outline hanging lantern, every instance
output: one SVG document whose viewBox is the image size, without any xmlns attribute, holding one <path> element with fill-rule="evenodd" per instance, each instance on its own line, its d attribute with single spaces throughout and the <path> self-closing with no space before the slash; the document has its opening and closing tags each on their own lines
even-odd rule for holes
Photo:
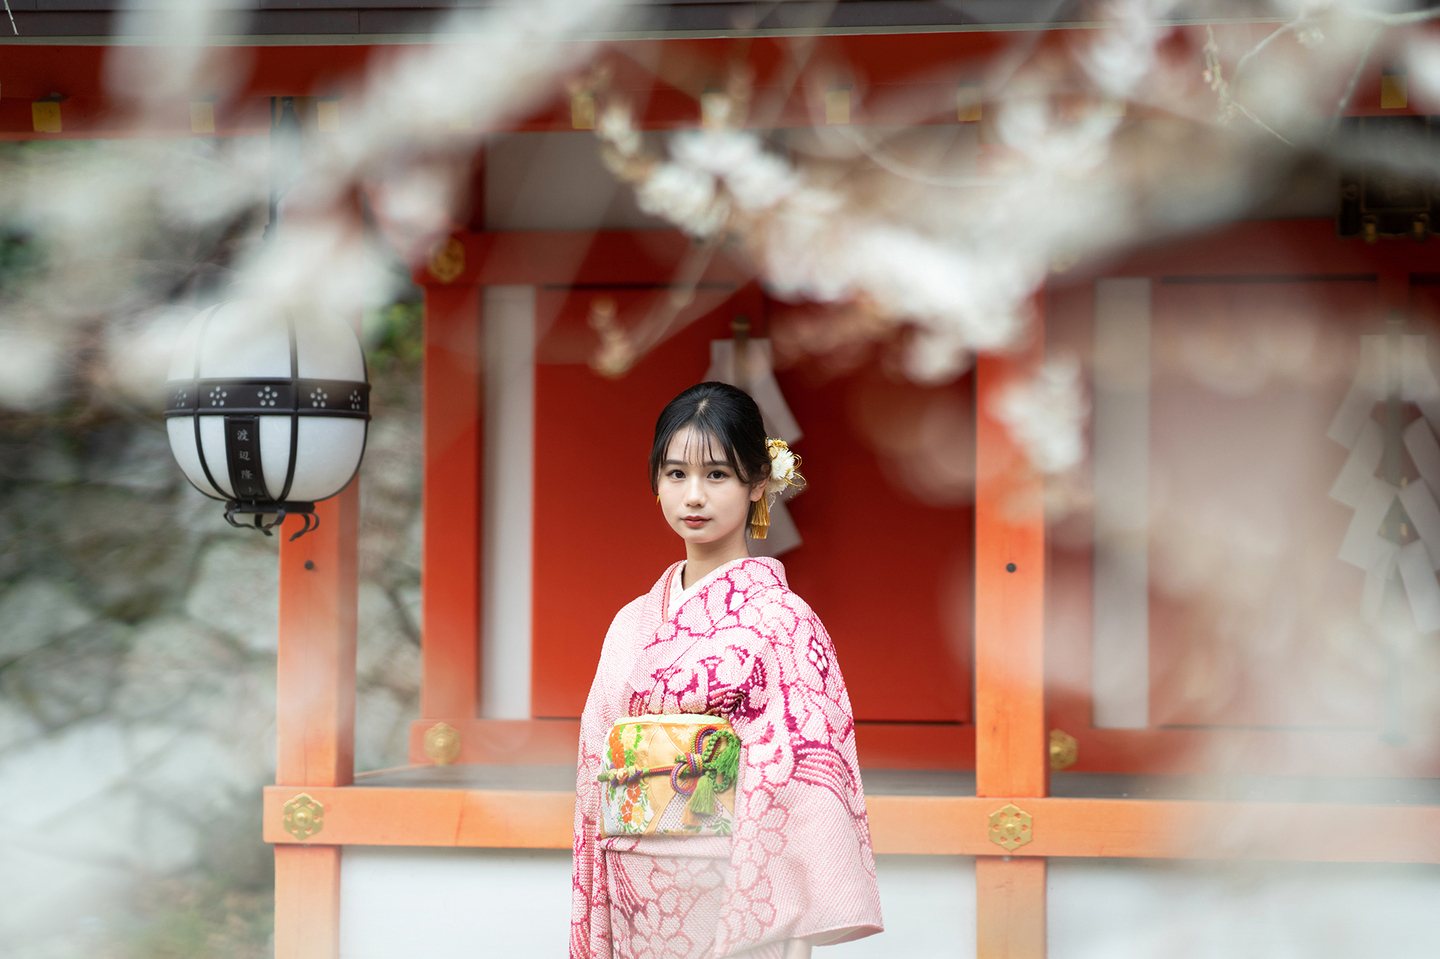
<svg viewBox="0 0 1440 959">
<path fill-rule="evenodd" d="M 206 496 L 225 501 L 225 518 L 234 526 L 243 525 L 236 517 L 253 517 L 249 524 L 267 533 L 291 514 L 304 515 L 304 525 L 291 540 L 315 528 L 314 503 L 342 492 L 360 468 L 369 422 L 369 389 L 363 351 L 353 327 L 342 318 L 316 311 L 299 315 L 252 301 L 234 301 L 201 312 L 182 333 L 167 379 L 169 395 L 165 416 L 173 456 L 189 481 Z"/>
</svg>

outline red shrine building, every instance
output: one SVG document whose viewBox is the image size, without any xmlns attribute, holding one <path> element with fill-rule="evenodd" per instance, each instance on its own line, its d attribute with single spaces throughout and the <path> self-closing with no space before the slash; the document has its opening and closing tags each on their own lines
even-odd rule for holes
<svg viewBox="0 0 1440 959">
<path fill-rule="evenodd" d="M 1038 298 L 1041 332 L 1027 355 L 981 359 L 971 373 L 944 387 L 907 386 L 864 364 L 837 372 L 803 362 L 777 372 L 812 486 L 788 505 L 804 543 L 783 557 L 791 585 L 828 624 L 849 685 L 888 932 L 835 950 L 835 956 L 970 956 L 1017 959 L 1070 954 L 1056 936 L 1077 927 L 1075 884 L 1128 875 L 1142 899 L 1155 878 L 1221 861 L 1332 877 L 1340 890 L 1384 865 L 1440 866 L 1440 756 L 1404 691 L 1430 654 L 1379 647 L 1355 670 L 1330 635 L 1287 633 L 1269 673 L 1227 674 L 1237 628 L 1288 629 L 1269 588 L 1228 617 L 1175 585 L 1196 572 L 1169 549 L 1178 537 L 1203 537 L 1208 516 L 1244 516 L 1261 553 L 1277 538 L 1332 556 L 1343 544 L 1353 511 L 1330 493 L 1351 452 L 1327 433 L 1353 382 L 1364 336 L 1383 335 L 1387 316 L 1424 336 L 1440 310 L 1440 246 L 1407 238 L 1341 236 L 1335 219 L 1340 184 L 1318 204 L 1148 249 L 1091 274 L 1055 273 Z M 393 959 L 484 954 L 559 956 L 566 946 L 577 721 L 609 619 L 679 555 L 640 475 L 656 412 L 707 371 L 714 341 L 767 337 L 782 310 L 743 264 L 716 254 L 696 286 L 695 319 L 616 379 L 594 372 L 596 308 L 633 318 L 670 293 L 690 240 L 640 211 L 599 162 L 584 107 L 562 91 L 489 139 L 474 172 L 473 215 L 413 276 L 424 289 L 423 689 L 406 768 L 356 776 L 354 764 L 358 482 L 319 506 L 319 530 L 280 546 L 278 767 L 264 798 L 264 838 L 275 846 L 276 959 Z M 11 0 L 21 41 L 4 46 L 0 134 L 11 139 L 266 136 L 277 96 L 317 123 L 338 123 L 365 67 L 402 45 L 428 43 L 439 9 L 361 3 L 260 5 L 241 38 L 250 75 L 232 99 L 136 123 L 106 96 L 103 65 L 123 23 L 103 0 L 80 5 Z M 904 85 L 912 96 L 950 103 L 949 134 L 977 140 L 984 108 L 957 97 L 989 58 L 1047 25 L 1041 4 L 972 0 L 958 4 L 879 2 L 783 7 L 741 30 L 728 3 L 636 7 L 613 84 L 635 95 L 637 125 L 652 132 L 700 125 L 700 95 L 743 58 L 762 87 L 782 60 L 780 45 L 801 30 L 876 91 Z M 997 388 L 1059 347 L 1082 357 L 1090 380 L 1092 503 L 1059 524 L 1046 524 L 1037 478 L 986 404 Z M 863 412 L 877 404 L 963 410 L 973 446 L 973 496 L 926 496 L 901 480 Z M 1338 352 L 1305 354 L 1317 375 L 1217 391 L 1177 376 L 1169 359 L 1212 348 L 1246 356 L 1262 320 L 1295 312 L 1317 320 Z M 895 124 L 856 90 L 818 118 L 797 98 L 771 125 Z M 1360 74 L 1351 114 L 1413 116 L 1411 107 L 1383 104 L 1380 65 Z M 1336 560 L 1328 595 L 1293 602 L 1362 602 L 1364 573 Z M 624 557 L 582 555 L 575 540 L 626 544 Z M 1242 594 L 1246 556 L 1221 546 L 1204 563 L 1236 566 Z M 577 505 L 571 477 L 583 470 L 591 499 Z M 1121 908 L 1105 920 L 1121 931 L 1136 920 Z M 687 69 L 647 72 L 635 64 L 683 62 Z"/>
</svg>

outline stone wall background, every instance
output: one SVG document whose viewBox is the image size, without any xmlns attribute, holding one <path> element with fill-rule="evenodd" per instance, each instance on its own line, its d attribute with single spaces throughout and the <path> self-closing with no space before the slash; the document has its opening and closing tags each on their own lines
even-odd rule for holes
<svg viewBox="0 0 1440 959">
<path fill-rule="evenodd" d="M 191 488 L 174 464 L 160 417 L 105 409 L 79 396 L 50 413 L 0 416 L 0 890 L 0 954 L 11 959 L 193 959 L 270 956 L 273 866 L 269 847 L 260 840 L 260 787 L 273 781 L 278 538 L 228 527 L 219 505 Z M 368 319 L 374 415 L 362 470 L 356 771 L 404 764 L 408 722 L 418 714 L 421 443 L 418 352 L 419 308 L 414 302 L 397 304 Z"/>
</svg>

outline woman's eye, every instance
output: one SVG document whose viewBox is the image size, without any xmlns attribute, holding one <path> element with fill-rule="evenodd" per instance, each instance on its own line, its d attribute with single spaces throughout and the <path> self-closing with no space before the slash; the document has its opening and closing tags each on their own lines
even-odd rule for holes
<svg viewBox="0 0 1440 959">
<path fill-rule="evenodd" d="M 678 469 L 673 469 L 666 474 L 671 479 L 683 479 L 684 475 L 683 471 Z"/>
<path fill-rule="evenodd" d="M 709 477 L 713 480 L 723 480 L 728 478 L 728 474 L 720 470 L 712 470 Z"/>
</svg>

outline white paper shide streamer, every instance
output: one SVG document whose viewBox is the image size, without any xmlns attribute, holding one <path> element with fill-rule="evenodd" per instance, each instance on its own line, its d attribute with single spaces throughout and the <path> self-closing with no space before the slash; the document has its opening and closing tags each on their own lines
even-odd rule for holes
<svg viewBox="0 0 1440 959">
<path fill-rule="evenodd" d="M 711 363 L 703 379 L 725 382 L 742 388 L 754 398 L 761 411 L 767 437 L 783 439 L 788 445 L 800 439 L 803 433 L 784 398 L 774 375 L 770 340 L 766 338 L 749 338 L 742 335 L 736 339 L 711 341 Z M 766 539 L 747 541 L 752 555 L 778 556 L 801 545 L 802 538 L 781 497 L 770 506 L 770 531 Z"/>
<path fill-rule="evenodd" d="M 1363 614 L 1372 623 L 1380 617 L 1387 584 L 1397 572 L 1417 628 L 1423 633 L 1440 629 L 1440 586 L 1434 572 L 1440 568 L 1440 513 L 1435 494 L 1440 488 L 1440 447 L 1434 431 L 1440 428 L 1440 385 L 1428 361 L 1426 337 L 1393 332 L 1361 337 L 1361 353 L 1358 373 L 1326 435 L 1351 450 L 1329 496 L 1355 510 L 1339 552 L 1340 559 L 1366 571 L 1362 602 Z M 1402 443 L 1420 475 L 1415 481 L 1375 475 L 1386 455 L 1387 442 L 1396 456 Z M 1384 428 L 1371 415 L 1377 403 L 1416 404 L 1423 416 L 1401 429 L 1397 418 Z M 1383 535 L 1382 526 L 1398 500 L 1418 538 L 1403 545 Z"/>
</svg>

